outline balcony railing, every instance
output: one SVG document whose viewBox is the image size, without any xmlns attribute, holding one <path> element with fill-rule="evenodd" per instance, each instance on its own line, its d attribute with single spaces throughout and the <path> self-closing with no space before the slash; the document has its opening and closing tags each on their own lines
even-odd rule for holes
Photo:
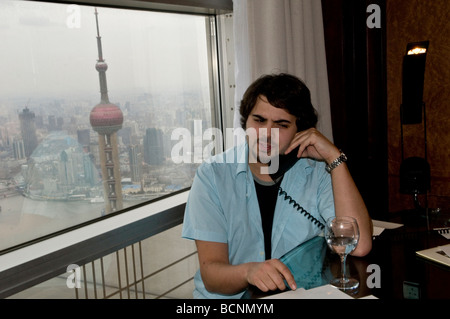
<svg viewBox="0 0 450 319">
<path fill-rule="evenodd" d="M 192 298 L 193 276 L 198 267 L 198 262 L 195 243 L 181 238 L 181 230 L 187 190 L 177 194 L 102 221 L 23 248 L 0 256 L 0 297 L 5 298 L 133 298 Z"/>
</svg>

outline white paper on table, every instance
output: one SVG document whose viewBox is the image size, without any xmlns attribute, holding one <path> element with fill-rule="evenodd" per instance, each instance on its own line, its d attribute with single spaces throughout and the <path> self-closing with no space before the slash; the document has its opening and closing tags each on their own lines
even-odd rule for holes
<svg viewBox="0 0 450 319">
<path fill-rule="evenodd" d="M 449 227 L 445 227 L 443 228 L 434 228 L 435 232 L 436 231 L 440 234 L 447 239 L 450 239 L 450 229 Z"/>
<path fill-rule="evenodd" d="M 444 252 L 447 256 L 448 257 L 450 257 L 450 244 L 442 246 L 438 246 L 439 249 Z"/>
<path fill-rule="evenodd" d="M 373 226 L 373 236 L 376 237 L 374 236 L 379 236 L 384 230 L 384 228 L 375 226 Z"/>
<path fill-rule="evenodd" d="M 390 222 L 381 221 L 377 220 L 372 220 L 373 226 L 373 236 L 378 236 L 386 229 L 395 229 L 403 226 L 403 224 L 394 223 Z"/>
<path fill-rule="evenodd" d="M 450 244 L 447 245 L 439 246 L 426 249 L 419 251 L 416 252 L 416 254 L 422 257 L 433 261 L 447 266 L 450 266 L 450 255 L 447 254 L 450 253 Z"/>
<path fill-rule="evenodd" d="M 261 298 L 262 299 L 354 299 L 354 298 L 334 287 L 328 284 L 323 286 L 318 287 L 306 290 L 303 288 L 299 288 L 294 291 L 288 291 Z"/>
<path fill-rule="evenodd" d="M 372 295 L 367 295 L 369 296 L 365 296 L 357 299 L 378 299 L 378 298 Z"/>
</svg>

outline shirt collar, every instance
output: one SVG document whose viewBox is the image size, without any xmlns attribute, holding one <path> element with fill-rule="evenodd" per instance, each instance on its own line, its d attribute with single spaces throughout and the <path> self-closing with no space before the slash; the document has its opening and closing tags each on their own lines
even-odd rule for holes
<svg viewBox="0 0 450 319">
<path fill-rule="evenodd" d="M 235 158 L 237 162 L 236 171 L 236 175 L 237 175 L 242 172 L 247 172 L 248 166 L 248 150 L 249 152 L 248 143 L 246 142 L 241 144 L 240 144 L 235 148 L 236 150 Z"/>
</svg>

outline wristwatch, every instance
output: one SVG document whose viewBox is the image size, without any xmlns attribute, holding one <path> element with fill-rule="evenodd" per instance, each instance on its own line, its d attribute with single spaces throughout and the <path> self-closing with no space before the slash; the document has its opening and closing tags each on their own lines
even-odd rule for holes
<svg viewBox="0 0 450 319">
<path fill-rule="evenodd" d="M 325 167 L 326 171 L 329 173 L 331 173 L 332 170 L 341 164 L 347 161 L 347 158 L 345 154 L 340 150 L 341 155 L 336 159 Z"/>
</svg>

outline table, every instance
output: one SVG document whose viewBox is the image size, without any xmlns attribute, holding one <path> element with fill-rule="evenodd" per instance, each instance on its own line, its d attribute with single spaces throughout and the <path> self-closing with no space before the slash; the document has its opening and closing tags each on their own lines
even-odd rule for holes
<svg viewBox="0 0 450 319">
<path fill-rule="evenodd" d="M 439 227 L 450 227 L 448 214 L 442 214 L 438 216 L 430 216 L 428 220 L 424 215 L 414 211 L 406 211 L 390 215 L 389 221 L 403 224 L 404 226 L 394 230 L 386 230 L 373 241 L 373 248 L 370 254 L 362 259 L 379 265 L 381 269 L 381 289 L 370 289 L 375 296 L 385 299 L 399 299 L 413 297 L 420 299 L 450 299 L 450 268 L 417 256 L 416 251 L 427 249 L 443 245 L 450 244 L 449 240 L 432 229 Z M 416 288 L 418 296 L 405 294 L 411 287 Z"/>
<path fill-rule="evenodd" d="M 443 245 L 450 244 L 450 240 L 445 238 L 430 227 L 430 221 L 426 222 L 419 216 L 411 215 L 407 212 L 400 214 L 392 214 L 391 222 L 400 222 L 405 226 L 395 229 L 386 229 L 378 236 L 374 238 L 372 251 L 365 257 L 347 256 L 348 275 L 358 279 L 360 283 L 358 289 L 345 292 L 355 298 L 359 298 L 372 295 L 380 299 L 450 299 L 450 268 L 417 256 L 416 251 Z M 324 238 L 318 237 L 295 248 L 292 253 L 297 255 L 290 263 L 290 267 L 299 287 L 309 289 L 327 284 L 332 277 L 340 275 L 340 262 L 339 257 L 328 249 Z M 268 295 L 252 287 L 246 297 L 257 298 Z"/>
</svg>

